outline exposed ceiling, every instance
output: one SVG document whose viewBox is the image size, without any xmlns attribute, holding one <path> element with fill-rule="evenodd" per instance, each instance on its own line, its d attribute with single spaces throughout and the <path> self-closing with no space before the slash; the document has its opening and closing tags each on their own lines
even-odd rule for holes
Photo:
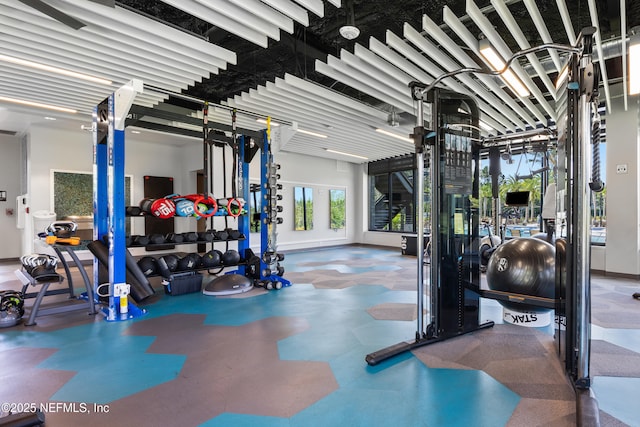
<svg viewBox="0 0 640 427">
<path fill-rule="evenodd" d="M 485 36 L 506 60 L 517 51 L 546 43 L 573 44 L 580 29 L 594 24 L 598 29 L 596 58 L 605 57 L 601 98 L 606 103 L 611 97 L 609 86 L 623 79 L 622 40 L 632 27 L 640 25 L 640 2 L 620 0 L 459 0 L 453 1 L 287 0 L 120 0 L 111 8 L 108 0 L 77 1 L 67 0 L 0 0 L 0 55 L 25 59 L 109 79 L 110 85 L 82 81 L 0 60 L 0 130 L 21 132 L 47 115 L 64 120 L 75 118 L 73 126 L 89 122 L 92 108 L 110 92 L 134 78 L 164 90 L 146 90 L 134 100 L 139 107 L 178 111 L 185 116 L 198 105 L 167 94 L 177 93 L 298 123 L 299 129 L 322 134 L 325 138 L 299 131 L 280 149 L 359 163 L 411 152 L 411 144 L 374 131 L 378 128 L 408 137 L 415 122 L 413 104 L 407 84 L 414 79 L 427 84 L 445 72 L 464 67 L 487 67 L 478 54 L 478 39 Z M 512 68 L 532 95 L 518 98 L 499 78 L 480 74 L 466 74 L 443 80 L 441 86 L 474 96 L 478 100 L 482 120 L 493 129 L 486 132 L 497 135 L 550 124 L 555 118 L 555 81 L 566 54 L 547 49 L 515 61 Z M 73 108 L 77 113 L 56 113 L 25 105 L 17 106 L 1 97 L 22 99 Z M 346 40 L 337 33 L 351 9 L 361 34 L 354 40 Z M 76 30 L 42 12 L 42 3 L 86 25 Z M 250 129 L 264 127 L 252 117 L 240 114 L 238 125 Z M 210 109 L 214 120 L 230 123 L 229 109 Z M 326 148 L 358 155 L 362 158 L 327 152 Z M 155 119 L 147 120 L 158 125 L 178 125 Z"/>
</svg>

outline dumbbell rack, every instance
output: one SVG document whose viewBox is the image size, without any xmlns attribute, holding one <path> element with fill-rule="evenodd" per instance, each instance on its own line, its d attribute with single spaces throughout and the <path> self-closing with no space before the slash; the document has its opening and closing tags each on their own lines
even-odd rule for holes
<svg viewBox="0 0 640 427">
<path fill-rule="evenodd" d="M 266 137 L 261 154 L 261 185 L 262 207 L 260 214 L 261 228 L 261 248 L 259 281 L 263 283 L 266 289 L 279 289 L 283 286 L 290 286 L 291 282 L 283 278 L 284 267 L 280 265 L 280 261 L 284 260 L 284 254 L 277 252 L 277 225 L 282 223 L 282 219 L 278 215 L 283 209 L 278 203 L 282 198 L 278 191 L 282 189 L 282 185 L 278 183 L 280 176 L 278 172 L 280 165 L 274 162 L 269 142 Z"/>
</svg>

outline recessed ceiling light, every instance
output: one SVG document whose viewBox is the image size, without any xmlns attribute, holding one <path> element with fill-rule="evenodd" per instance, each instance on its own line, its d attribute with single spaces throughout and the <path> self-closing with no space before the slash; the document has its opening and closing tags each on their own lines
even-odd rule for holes
<svg viewBox="0 0 640 427">
<path fill-rule="evenodd" d="M 32 68 L 39 69 L 45 71 L 59 74 L 96 83 L 107 85 L 111 85 L 112 81 L 105 79 L 56 67 L 10 56 L 0 54 L 0 60 L 3 61 Z"/>
<path fill-rule="evenodd" d="M 506 64 L 494 49 L 488 39 L 482 39 L 479 43 L 479 50 L 482 56 L 484 57 L 494 70 L 500 72 L 500 76 L 504 79 L 509 87 L 520 97 L 526 97 L 530 95 L 529 91 L 515 74 L 509 69 L 505 69 Z"/>
<path fill-rule="evenodd" d="M 368 160 L 368 158 L 363 156 L 347 153 L 335 150 L 329 149 L 325 149 L 326 152 L 342 155 L 347 156 Z"/>
<path fill-rule="evenodd" d="M 390 132 L 380 128 L 376 128 L 375 131 L 382 134 L 398 139 L 402 141 L 407 142 L 413 144 L 413 140 L 411 138 L 396 133 Z"/>
<path fill-rule="evenodd" d="M 142 131 L 135 130 L 131 130 L 131 133 L 136 134 L 140 134 L 141 132 Z"/>
<path fill-rule="evenodd" d="M 54 110 L 57 111 L 75 114 L 78 110 L 53 105 L 36 102 L 19 99 L 0 96 L 0 102 L 7 102 L 34 107 Z"/>
<path fill-rule="evenodd" d="M 298 132 L 309 135 L 314 136 L 320 138 L 328 138 L 328 136 L 326 135 L 310 131 L 298 128 Z"/>
<path fill-rule="evenodd" d="M 267 121 L 265 119 L 261 119 L 260 118 L 256 119 L 256 122 L 263 124 L 267 124 Z M 270 121 L 270 125 L 273 127 L 276 127 L 280 125 L 280 124 L 273 121 Z"/>
<path fill-rule="evenodd" d="M 54 117 L 47 116 L 43 118 L 46 120 L 53 121 L 58 120 Z"/>
</svg>

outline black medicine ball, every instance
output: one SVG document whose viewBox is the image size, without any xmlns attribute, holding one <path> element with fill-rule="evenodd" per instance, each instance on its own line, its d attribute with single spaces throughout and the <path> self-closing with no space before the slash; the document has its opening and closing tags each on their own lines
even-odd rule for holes
<svg viewBox="0 0 640 427">
<path fill-rule="evenodd" d="M 145 256 L 140 259 L 137 264 L 142 271 L 145 276 L 149 276 L 157 272 L 157 262 L 155 258 L 150 256 Z"/>
<path fill-rule="evenodd" d="M 178 265 L 177 269 L 180 271 L 191 270 L 195 269 L 199 267 L 201 262 L 199 254 L 191 253 L 186 255 L 178 261 Z"/>
<path fill-rule="evenodd" d="M 177 255 L 173 254 L 167 254 L 162 257 L 166 264 L 168 269 L 172 272 L 176 270 L 178 266 L 178 262 L 180 258 Z"/>
<path fill-rule="evenodd" d="M 227 266 L 238 265 L 241 259 L 239 252 L 235 250 L 231 249 L 225 252 L 222 256 L 221 260 L 223 265 Z"/>
<path fill-rule="evenodd" d="M 210 251 L 203 255 L 201 260 L 203 267 L 209 268 L 216 267 L 220 266 L 221 263 L 222 253 L 218 250 L 214 250 L 216 249 Z"/>
</svg>

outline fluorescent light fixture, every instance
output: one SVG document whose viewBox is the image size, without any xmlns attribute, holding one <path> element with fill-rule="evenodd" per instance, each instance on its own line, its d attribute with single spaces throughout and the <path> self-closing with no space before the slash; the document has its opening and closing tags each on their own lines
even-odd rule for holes
<svg viewBox="0 0 640 427">
<path fill-rule="evenodd" d="M 6 62 L 54 73 L 59 74 L 100 84 L 107 85 L 111 85 L 112 81 L 105 79 L 56 67 L 43 64 L 10 56 L 0 54 L 0 60 Z"/>
<path fill-rule="evenodd" d="M 0 102 L 8 102 L 27 106 L 48 109 L 56 111 L 70 113 L 74 114 L 78 111 L 73 109 L 53 105 L 35 102 L 24 100 L 0 96 Z"/>
<path fill-rule="evenodd" d="M 562 69 L 556 80 L 555 86 L 556 90 L 562 85 L 564 81 L 568 76 L 568 64 L 566 64 Z"/>
<path fill-rule="evenodd" d="M 57 119 L 55 117 L 45 116 L 44 119 L 50 121 L 56 121 Z"/>
<path fill-rule="evenodd" d="M 375 131 L 382 134 L 398 139 L 402 141 L 407 142 L 413 144 L 413 140 L 411 138 L 397 134 L 397 133 L 390 132 L 380 128 L 376 128 Z"/>
<path fill-rule="evenodd" d="M 368 160 L 368 158 L 363 156 L 347 153 L 330 149 L 325 149 L 327 152 L 341 155 L 348 156 L 365 160 Z"/>
<path fill-rule="evenodd" d="M 505 63 L 503 60 L 492 47 L 488 39 L 480 39 L 479 48 L 481 54 L 489 63 L 494 70 L 501 71 L 505 69 Z M 510 69 L 506 69 L 500 75 L 517 95 L 521 97 L 529 97 L 530 92 Z"/>
<path fill-rule="evenodd" d="M 640 27 L 635 27 L 631 30 L 632 32 L 629 41 L 629 52 L 628 56 L 629 68 L 629 95 L 635 95 L 640 93 Z"/>
<path fill-rule="evenodd" d="M 326 135 L 310 131 L 298 128 L 298 132 L 312 136 L 314 136 L 320 138 L 328 138 L 328 136 Z"/>
<path fill-rule="evenodd" d="M 267 124 L 267 121 L 265 119 L 261 119 L 260 118 L 256 119 L 256 122 L 263 124 Z M 275 123 L 274 121 L 270 121 L 272 122 L 270 123 L 272 127 L 276 127 L 280 125 L 279 123 Z"/>
</svg>

